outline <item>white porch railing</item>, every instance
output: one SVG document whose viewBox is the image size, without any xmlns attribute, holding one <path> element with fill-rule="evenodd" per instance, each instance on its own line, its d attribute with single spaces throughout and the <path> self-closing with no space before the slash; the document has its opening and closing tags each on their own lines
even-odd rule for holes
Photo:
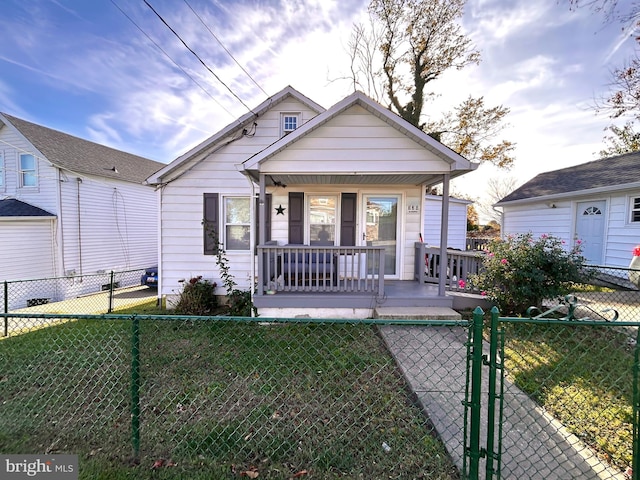
<svg viewBox="0 0 640 480">
<path fill-rule="evenodd" d="M 258 276 L 257 295 L 266 295 L 278 292 L 321 292 L 370 293 L 384 295 L 384 247 L 277 246 L 265 245 L 257 247 L 258 255 Z"/>
<path fill-rule="evenodd" d="M 482 260 L 485 254 L 483 251 L 464 251 L 447 249 L 446 266 L 447 277 L 445 281 L 446 289 L 452 291 L 465 291 L 476 293 L 476 292 L 469 283 L 468 279 L 470 275 L 477 274 L 482 266 Z M 422 283 L 438 283 L 440 276 L 440 247 L 429 247 L 425 244 L 420 242 L 415 242 L 415 279 Z"/>
</svg>

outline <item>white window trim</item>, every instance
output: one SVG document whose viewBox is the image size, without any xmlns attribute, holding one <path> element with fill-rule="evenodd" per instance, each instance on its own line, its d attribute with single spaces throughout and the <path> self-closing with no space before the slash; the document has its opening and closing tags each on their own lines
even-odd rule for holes
<svg viewBox="0 0 640 480">
<path fill-rule="evenodd" d="M 633 221 L 633 213 L 637 211 L 640 213 L 640 208 L 634 209 L 634 202 L 637 198 L 640 202 L 640 195 L 635 196 L 629 196 L 627 203 L 628 207 L 627 220 L 627 225 L 640 226 L 640 220 L 636 221 Z"/>
<path fill-rule="evenodd" d="M 335 211 L 334 216 L 335 220 L 334 229 L 334 246 L 340 246 L 340 230 L 341 220 L 340 218 L 341 198 L 340 194 L 335 192 L 330 193 L 314 192 L 305 194 L 305 224 L 304 229 L 305 245 L 311 245 L 311 197 L 335 197 Z"/>
<path fill-rule="evenodd" d="M 295 129 L 285 129 L 285 119 L 288 117 L 296 117 L 296 129 L 300 128 L 301 116 L 300 112 L 281 112 L 280 131 L 280 137 L 282 137 L 295 130 Z"/>
<path fill-rule="evenodd" d="M 221 226 L 223 237 L 223 250 L 231 252 L 249 252 L 251 249 L 251 241 L 247 249 L 229 249 L 227 242 L 227 227 L 232 225 L 235 226 L 245 226 L 249 227 L 249 235 L 251 235 L 252 228 L 251 227 L 251 195 L 221 195 L 221 208 L 222 212 L 221 221 Z M 227 199 L 245 199 L 249 201 L 249 213 L 250 217 L 248 223 L 227 223 L 227 217 L 226 213 Z"/>
<path fill-rule="evenodd" d="M 4 191 L 6 187 L 6 178 L 5 174 L 6 168 L 6 159 L 5 155 L 3 151 L 0 151 L 0 191 Z"/>
<path fill-rule="evenodd" d="M 35 154 L 27 153 L 19 153 L 18 156 L 18 182 L 19 188 L 24 189 L 38 189 L 38 160 Z M 33 173 L 35 180 L 35 185 L 24 185 L 24 172 L 31 172 L 31 170 L 22 170 L 22 157 L 29 155 L 34 159 L 34 164 Z"/>
</svg>

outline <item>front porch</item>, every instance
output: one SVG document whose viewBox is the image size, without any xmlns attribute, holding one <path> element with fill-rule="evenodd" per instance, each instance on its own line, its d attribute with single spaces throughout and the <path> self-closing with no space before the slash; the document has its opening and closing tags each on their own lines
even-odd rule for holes
<svg viewBox="0 0 640 480">
<path fill-rule="evenodd" d="M 379 307 L 425 307 L 468 308 L 484 303 L 481 297 L 461 288 L 458 281 L 451 281 L 451 276 L 466 280 L 468 267 L 477 272 L 479 253 L 447 252 L 445 262 L 439 262 L 439 251 L 417 243 L 415 256 L 422 261 L 415 261 L 414 280 L 395 280 L 385 279 L 385 246 L 346 247 L 290 245 L 286 246 L 266 245 L 257 247 L 258 255 L 258 282 L 253 302 L 262 316 L 276 316 L 306 309 L 323 309 L 331 313 L 338 309 L 358 311 L 358 316 L 371 316 Z M 437 262 L 422 263 L 425 257 Z M 442 268 L 442 272 L 434 271 Z"/>
</svg>

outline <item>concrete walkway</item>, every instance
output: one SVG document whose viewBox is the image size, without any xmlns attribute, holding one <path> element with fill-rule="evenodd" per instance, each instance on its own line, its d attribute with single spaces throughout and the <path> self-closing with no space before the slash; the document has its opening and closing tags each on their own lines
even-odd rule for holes
<svg viewBox="0 0 640 480">
<path fill-rule="evenodd" d="M 464 405 L 466 374 L 466 353 L 467 329 L 459 327 L 413 326 L 389 325 L 381 328 L 382 335 L 405 377 L 436 429 L 456 465 L 462 471 L 464 445 Z M 539 407 L 514 385 L 505 381 L 502 444 L 502 479 L 528 479 L 561 480 L 576 479 L 625 479 L 624 475 L 612 469 L 598 459 L 595 453 Z M 484 368 L 483 375 L 482 401 L 483 405 L 483 425 L 481 435 L 481 447 L 486 446 L 486 410 L 488 369 Z M 481 478 L 484 478 L 485 462 L 481 459 Z M 432 318 L 423 309 L 421 318 Z"/>
</svg>

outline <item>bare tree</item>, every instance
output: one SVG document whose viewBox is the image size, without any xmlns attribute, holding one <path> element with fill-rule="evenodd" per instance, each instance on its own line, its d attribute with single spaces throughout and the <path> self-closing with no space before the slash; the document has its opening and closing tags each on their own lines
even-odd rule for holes
<svg viewBox="0 0 640 480">
<path fill-rule="evenodd" d="M 484 200 L 478 204 L 478 208 L 483 216 L 495 221 L 500 225 L 502 225 L 502 209 L 494 205 L 515 190 L 520 182 L 516 178 L 509 176 L 501 176 L 499 177 L 490 178 L 487 182 L 485 192 L 486 195 Z"/>
<path fill-rule="evenodd" d="M 382 91 L 390 109 L 412 124 L 422 129 L 457 152 L 471 160 L 487 161 L 502 167 L 510 167 L 514 160 L 511 156 L 514 146 L 511 142 L 503 141 L 493 143 L 495 138 L 505 127 L 504 118 L 510 109 L 501 106 L 489 108 L 484 105 L 484 98 L 470 98 L 439 120 L 426 122 L 423 117 L 424 103 L 435 96 L 428 85 L 440 78 L 443 73 L 451 69 L 458 70 L 470 65 L 479 63 L 480 55 L 463 31 L 459 23 L 466 0 L 371 0 L 369 11 L 372 22 L 371 33 L 367 33 L 362 25 L 355 27 L 350 44 L 353 83 L 376 99 Z"/>
</svg>

